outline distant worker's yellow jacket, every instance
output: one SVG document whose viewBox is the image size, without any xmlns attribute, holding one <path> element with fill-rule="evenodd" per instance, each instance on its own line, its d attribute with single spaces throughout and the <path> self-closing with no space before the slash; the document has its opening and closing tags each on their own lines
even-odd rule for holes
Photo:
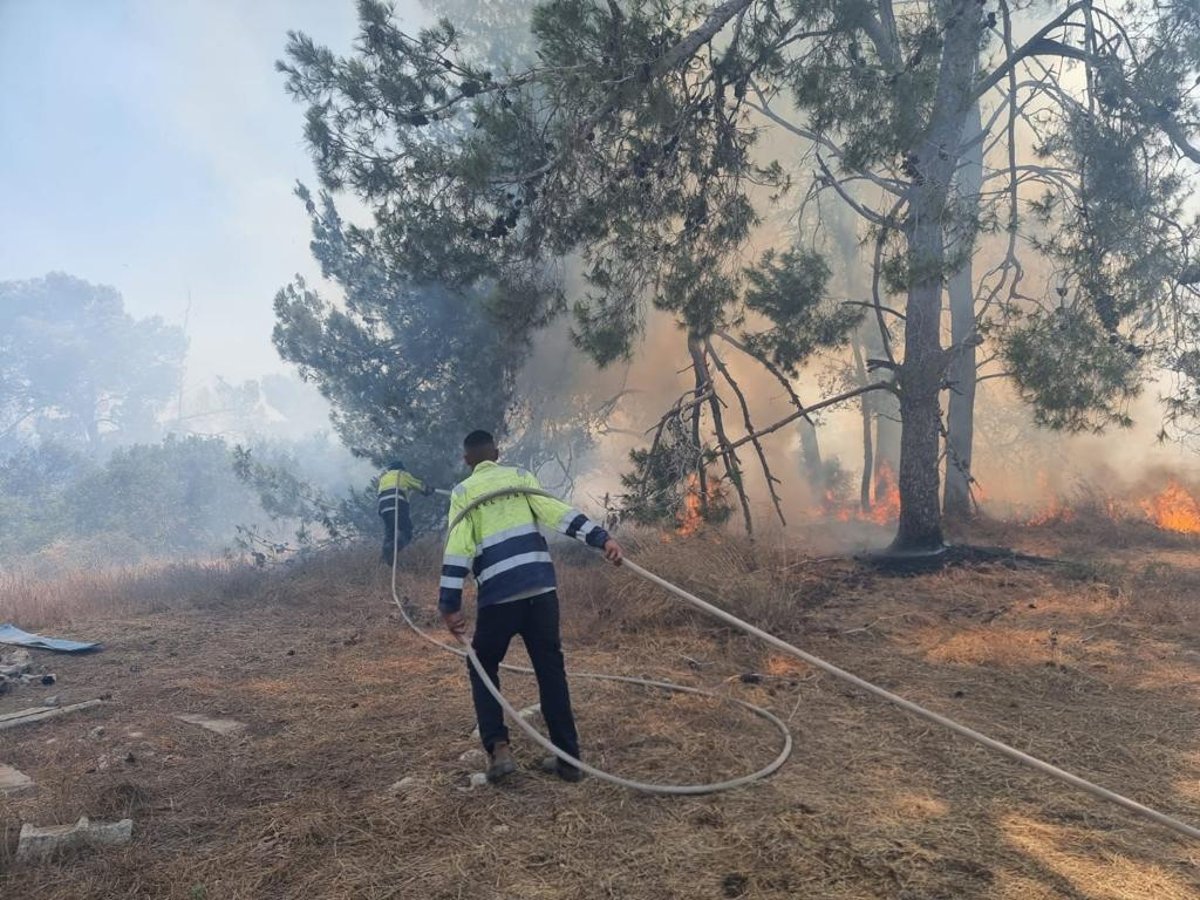
<svg viewBox="0 0 1200 900">
<path fill-rule="evenodd" d="M 490 500 L 472 510 L 449 534 L 443 562 L 438 608 L 447 614 L 461 609 L 463 584 L 468 573 L 473 574 L 478 588 L 478 605 L 482 607 L 536 596 L 556 590 L 556 576 L 543 530 L 554 530 L 601 549 L 609 538 L 605 529 L 565 502 L 545 496 L 510 495 Z M 448 522 L 452 522 L 475 498 L 503 488 L 517 486 L 541 489 L 538 480 L 528 471 L 487 461 L 478 464 L 471 475 L 452 490 Z"/>
<path fill-rule="evenodd" d="M 404 469 L 390 468 L 381 475 L 378 482 L 378 510 L 380 515 L 388 516 L 394 513 L 397 501 L 407 502 L 407 490 L 425 490 L 422 482 Z"/>
</svg>

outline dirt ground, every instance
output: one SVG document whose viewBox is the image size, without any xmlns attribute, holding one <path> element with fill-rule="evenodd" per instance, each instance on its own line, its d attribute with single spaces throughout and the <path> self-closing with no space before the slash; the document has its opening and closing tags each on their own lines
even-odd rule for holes
<svg viewBox="0 0 1200 900">
<path fill-rule="evenodd" d="M 109 696 L 103 707 L 0 733 L 0 760 L 35 778 L 37 789 L 0 799 L 0 895 L 25 898 L 536 898 L 1012 898 L 1200 898 L 1200 846 L 943 732 L 681 608 L 651 588 L 576 551 L 559 556 L 569 663 L 574 669 L 648 675 L 711 688 L 767 706 L 790 723 L 797 745 L 791 761 L 769 782 L 719 796 L 679 799 L 640 796 L 590 780 L 574 787 L 529 771 L 502 788 L 469 788 L 472 716 L 463 665 L 408 633 L 389 604 L 385 574 L 365 555 L 343 555 L 278 573 L 150 574 L 95 593 L 106 602 L 36 605 L 31 591 L 9 584 L 0 619 L 26 611 L 21 626 L 105 642 L 103 651 L 86 656 L 34 655 L 60 678 L 54 687 L 22 686 L 0 697 L 0 713 L 32 706 L 53 692 L 64 703 Z M 1151 532 L 1123 536 L 993 526 L 984 538 L 1073 560 L 1062 566 L 979 565 L 912 577 L 892 577 L 848 559 L 821 556 L 817 544 L 764 538 L 756 549 L 728 538 L 642 539 L 635 549 L 643 564 L 856 674 L 1183 820 L 1200 824 L 1200 544 Z M 778 741 L 770 727 L 723 703 L 577 679 L 572 685 L 587 758 L 604 768 L 647 779 L 692 781 L 739 774 L 770 761 Z M 133 844 L 37 866 L 14 862 L 20 823 L 61 824 L 80 817 L 135 819 Z M 407 561 L 401 588 L 431 618 L 436 550 L 417 547 Z M 225 737 L 177 720 L 186 712 L 235 719 L 248 727 Z M 536 697 L 531 679 L 510 676 L 505 687 L 523 705 Z M 538 749 L 517 739 L 519 759 L 534 769 Z"/>
</svg>

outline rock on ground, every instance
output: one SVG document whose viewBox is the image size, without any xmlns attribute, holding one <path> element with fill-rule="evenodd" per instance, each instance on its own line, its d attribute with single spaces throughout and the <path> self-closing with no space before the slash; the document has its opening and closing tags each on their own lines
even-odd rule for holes
<svg viewBox="0 0 1200 900">
<path fill-rule="evenodd" d="M 16 858 L 20 861 L 34 861 L 46 859 L 61 853 L 87 846 L 117 846 L 128 843 L 132 836 L 132 819 L 124 819 L 115 823 L 91 823 L 87 817 L 82 817 L 73 825 L 42 828 L 26 823 L 21 829 Z"/>
<path fill-rule="evenodd" d="M 195 725 L 225 736 L 231 736 L 239 733 L 248 728 L 246 724 L 230 719 L 218 719 L 199 714 L 177 714 L 175 718 L 186 723 Z"/>
<path fill-rule="evenodd" d="M 10 794 L 19 792 L 33 787 L 35 783 L 29 776 L 8 765 L 0 764 L 0 794 Z"/>
</svg>

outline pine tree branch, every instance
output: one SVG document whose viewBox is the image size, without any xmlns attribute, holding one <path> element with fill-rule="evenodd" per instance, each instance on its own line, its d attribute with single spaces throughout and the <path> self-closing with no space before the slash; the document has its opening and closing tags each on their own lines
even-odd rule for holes
<svg viewBox="0 0 1200 900">
<path fill-rule="evenodd" d="M 830 139 L 784 118 L 770 108 L 769 102 L 757 84 L 751 80 L 750 85 L 758 99 L 758 103 L 748 100 L 744 101 L 745 105 L 759 113 L 786 131 L 826 149 L 840 160 L 844 159 L 844 150 Z M 865 170 L 854 168 L 852 172 L 893 195 L 902 196 L 907 186 Z"/>
<path fill-rule="evenodd" d="M 703 410 L 702 406 L 698 404 L 692 408 L 692 443 L 697 455 L 696 468 L 701 509 L 701 514 L 707 520 L 709 514 L 708 479 L 707 468 L 701 450 L 701 429 Z M 693 371 L 695 382 L 695 391 L 699 394 L 705 387 L 703 374 L 699 368 L 693 366 Z"/>
<path fill-rule="evenodd" d="M 888 226 L 888 220 L 857 202 L 849 193 L 841 182 L 834 177 L 818 150 L 815 155 L 823 176 L 822 183 L 833 188 L 845 203 L 861 217 L 875 225 L 882 228 Z"/>
<path fill-rule="evenodd" d="M 1010 299 L 1014 296 L 1024 275 L 1024 270 L 1016 252 L 1019 218 L 1019 184 L 1017 173 L 1016 127 L 1018 118 L 1025 110 L 1017 104 L 1017 85 L 1015 68 L 1008 71 L 1009 88 L 1006 107 L 1008 111 L 1006 131 L 1008 137 L 1007 162 L 1009 177 L 1009 207 L 1008 238 L 1004 259 L 980 280 L 980 288 L 993 273 L 999 272 L 1001 276 L 983 303 L 977 305 L 976 324 L 982 322 L 1000 293 L 1009 282 L 1009 272 L 1015 273 L 1009 288 Z M 1003 41 L 1009 55 L 1013 55 L 1013 24 L 1007 0 L 1000 0 L 1000 8 L 1003 19 Z"/>
<path fill-rule="evenodd" d="M 642 83 L 648 83 L 662 77 L 695 55 L 703 46 L 712 41 L 728 22 L 751 5 L 755 0 L 728 0 L 712 10 L 704 22 L 651 63 L 646 64 L 639 76 Z M 545 176 L 567 158 L 565 152 L 539 166 L 523 173 L 494 176 L 488 180 L 494 184 L 517 184 Z M 622 93 L 614 88 L 601 106 L 588 116 L 578 122 L 574 129 L 575 135 L 583 135 L 593 130 L 618 104 Z"/>
<path fill-rule="evenodd" d="M 1200 164 L 1200 148 L 1192 145 L 1189 137 L 1179 122 L 1169 113 L 1159 110 L 1142 96 L 1130 90 L 1130 97 L 1139 105 L 1143 112 L 1158 126 L 1179 152 L 1193 163 Z"/>
<path fill-rule="evenodd" d="M 1043 27 L 1024 44 L 1008 54 L 1003 62 L 978 84 L 970 98 L 971 102 L 977 101 L 1000 83 L 1025 59 L 1040 55 L 1053 55 L 1086 60 L 1092 58 L 1086 52 L 1046 38 L 1052 31 L 1066 24 L 1072 15 L 1086 7 L 1091 0 L 1078 0 L 1069 6 L 1058 16 Z"/>
<path fill-rule="evenodd" d="M 856 306 L 874 310 L 878 310 L 889 314 L 897 318 L 903 322 L 906 318 L 905 314 L 890 307 L 870 301 L 848 300 L 843 300 L 840 305 Z"/>
<path fill-rule="evenodd" d="M 660 431 L 671 418 L 681 416 L 683 412 L 703 404 L 709 400 L 712 394 L 711 386 L 702 386 L 708 388 L 701 391 L 702 384 L 695 389 L 687 391 L 679 401 L 660 418 L 659 422 L 647 429 L 645 434 L 655 430 Z M 694 395 L 692 400 L 688 401 L 686 399 L 689 395 Z"/>
<path fill-rule="evenodd" d="M 654 434 L 648 455 L 652 459 L 659 449 L 665 428 L 671 420 L 676 418 L 681 419 L 685 411 L 692 409 L 699 411 L 701 405 L 711 397 L 712 388 L 698 379 L 695 388 L 684 393 L 682 397 L 663 415 L 655 425 L 648 429 L 646 434 L 653 430 Z M 638 488 L 639 492 L 644 494 L 647 485 L 652 474 L 652 470 L 648 467 Z M 698 424 L 696 446 L 698 447 Z M 704 469 L 701 461 L 700 469 Z M 686 399 L 692 395 L 692 400 Z M 695 421 L 698 423 L 698 414 Z"/>
<path fill-rule="evenodd" d="M 900 69 L 901 63 L 898 47 L 894 32 L 889 33 L 887 29 L 881 21 L 868 14 L 863 17 L 861 27 L 871 41 L 885 66 L 891 73 Z M 890 0 L 881 0 L 881 7 L 886 6 L 891 14 Z M 892 14 L 892 26 L 894 30 L 894 14 Z"/>
</svg>

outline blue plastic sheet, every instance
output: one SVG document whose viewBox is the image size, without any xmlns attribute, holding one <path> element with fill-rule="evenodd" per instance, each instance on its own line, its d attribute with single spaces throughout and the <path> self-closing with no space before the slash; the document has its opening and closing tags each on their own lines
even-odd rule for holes
<svg viewBox="0 0 1200 900">
<path fill-rule="evenodd" d="M 26 632 L 11 624 L 0 624 L 0 644 L 7 644 L 65 652 L 78 652 L 91 650 L 101 646 L 96 642 L 81 642 L 56 638 L 49 638 Z"/>
</svg>

